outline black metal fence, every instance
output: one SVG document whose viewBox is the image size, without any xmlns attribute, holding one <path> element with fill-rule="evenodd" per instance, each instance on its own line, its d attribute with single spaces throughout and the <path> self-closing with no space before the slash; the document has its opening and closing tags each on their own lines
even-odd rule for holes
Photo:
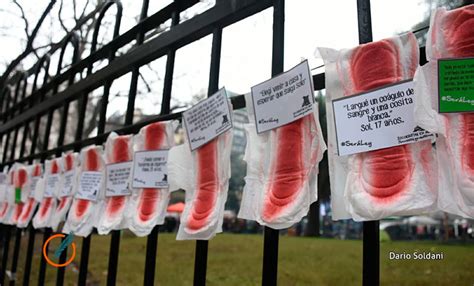
<svg viewBox="0 0 474 286">
<path fill-rule="evenodd" d="M 176 50 L 212 33 L 212 44 L 208 94 L 218 91 L 222 32 L 223 28 L 273 6 L 272 76 L 283 72 L 285 0 L 220 0 L 212 8 L 180 24 L 180 13 L 200 2 L 196 0 L 176 0 L 153 15 L 147 16 L 149 0 L 143 0 L 139 24 L 119 36 L 122 8 L 119 0 L 105 2 L 89 16 L 97 19 L 94 28 L 90 55 L 80 60 L 78 54 L 78 37 L 74 30 L 66 36 L 59 47 L 44 55 L 32 69 L 16 77 L 16 81 L 5 87 L 0 95 L 0 137 L 3 154 L 1 167 L 17 162 L 32 163 L 36 160 L 42 162 L 65 151 L 78 151 L 85 146 L 103 143 L 110 132 L 105 132 L 107 106 L 111 86 L 114 80 L 125 74 L 131 74 L 127 108 L 123 127 L 114 131 L 120 134 L 135 133 L 142 127 L 152 122 L 181 118 L 181 113 L 170 113 L 171 95 Z M 11 226 L 1 225 L 4 241 L 0 272 L 0 285 L 7 281 L 6 270 L 10 271 L 9 284 L 14 285 L 19 281 L 29 286 L 32 267 L 39 267 L 38 285 L 44 285 L 47 265 L 45 258 L 41 259 L 40 265 L 32 265 L 35 237 L 39 232 L 30 225 L 26 230 Z M 166 69 L 160 114 L 141 122 L 134 122 L 134 111 L 140 67 L 163 56 L 167 56 Z M 363 285 L 379 285 L 379 225 L 377 221 L 364 223 L 363 242 Z M 264 249 L 262 265 L 262 285 L 277 285 L 279 235 L 278 231 L 266 227 L 264 233 Z M 92 138 L 82 138 L 89 94 L 97 88 L 102 89 L 102 97 L 97 128 L 99 134 Z M 144 285 L 150 285 L 154 283 L 157 254 L 158 225 L 147 238 L 145 264 Z M 372 41 L 370 0 L 357 0 L 357 7 L 360 43 Z M 196 241 L 194 285 L 205 285 L 208 248 L 208 241 Z M 97 40 L 102 20 L 107 10 L 116 6 L 116 13 L 113 40 L 97 49 Z M 119 254 L 120 234 L 118 230 L 111 233 L 110 251 L 107 275 L 107 285 L 114 285 L 116 281 Z M 78 285 L 86 285 L 91 237 L 83 238 L 80 260 Z M 144 41 L 146 33 L 171 19 L 171 29 L 148 41 Z M 55 111 L 60 113 L 58 138 L 55 147 L 48 148 Z M 48 76 L 50 56 L 57 50 L 60 54 L 56 75 Z M 71 66 L 64 71 L 62 65 L 65 49 L 70 45 L 74 49 Z M 20 251 L 27 251 L 22 278 L 15 277 Z M 313 76 L 315 90 L 324 90 L 324 73 Z M 77 103 L 79 107 L 76 121 L 67 120 L 71 103 Z M 244 108 L 245 102 L 242 95 L 231 98 L 234 109 Z M 74 143 L 64 144 L 66 128 L 75 129 Z M 63 285 L 65 273 L 63 268 L 57 268 L 56 285 Z M 125 54 L 116 57 L 118 49 L 131 44 L 136 46 Z M 27 249 L 20 249 L 22 232 L 28 232 Z M 94 64 L 102 60 L 107 60 L 109 64 L 99 70 L 94 70 Z M 43 229 L 43 244 L 52 234 L 52 229 Z M 34 77 L 32 92 L 27 94 L 27 79 Z M 60 264 L 66 260 L 67 250 L 60 256 Z M 42 70 L 44 74 L 41 87 L 37 84 Z M 38 151 L 38 138 L 43 138 L 42 149 Z M 86 75 L 77 81 L 79 74 Z M 65 90 L 58 91 L 66 85 Z"/>
</svg>

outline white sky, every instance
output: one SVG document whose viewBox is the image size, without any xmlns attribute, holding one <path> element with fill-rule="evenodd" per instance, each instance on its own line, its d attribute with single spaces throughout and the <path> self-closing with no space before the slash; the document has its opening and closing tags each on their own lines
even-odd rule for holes
<svg viewBox="0 0 474 286">
<path fill-rule="evenodd" d="M 285 69 L 291 68 L 303 59 L 308 59 L 312 69 L 322 63 L 313 57 L 316 47 L 347 48 L 355 46 L 358 42 L 356 0 L 286 0 L 285 45 Z M 233 92 L 242 93 L 250 91 L 250 87 L 269 78 L 271 71 L 272 19 L 272 8 L 267 10 L 226 28 L 223 33 L 223 38 L 220 79 L 219 85 Z M 182 102 L 189 102 L 193 95 L 207 91 L 212 37 L 209 36 L 177 51 L 172 96 Z M 429 11 L 427 0 L 372 0 L 371 4 L 374 41 L 398 33 L 410 30 L 413 26 L 422 21 Z M 136 106 L 148 114 L 159 113 L 166 59 L 165 56 L 151 63 L 153 71 L 144 66 L 141 70 L 152 88 L 152 93 L 142 95 L 137 98 Z M 8 27 L 8 35 L 0 35 L 2 50 L 0 57 L 2 63 L 10 61 L 20 53 L 25 43 L 17 38 L 23 35 L 23 21 L 7 12 L 0 12 L 0 27 Z M 124 7 L 124 17 L 122 21 L 121 34 L 133 26 L 141 8 L 141 1 L 122 0 Z M 47 0 L 22 0 L 25 11 L 33 24 L 41 11 L 46 6 Z M 44 31 L 38 41 L 44 41 L 44 35 L 53 37 L 56 41 L 64 35 L 53 19 L 45 23 Z M 124 96 L 112 99 L 108 109 L 108 115 L 118 112 L 125 113 L 127 98 Z M 130 74 L 114 81 L 111 93 L 120 92 L 124 95 L 128 94 Z M 172 2 L 151 0 L 149 15 Z M 0 0 L 5 9 L 14 13 L 20 13 L 8 0 Z M 35 62 L 30 58 L 24 65 L 27 69 Z M 67 4 L 63 9 L 68 12 L 72 8 Z M 85 0 L 77 0 L 79 6 Z M 139 88 L 144 86 L 141 80 Z M 60 7 L 58 2 L 55 12 Z"/>
</svg>

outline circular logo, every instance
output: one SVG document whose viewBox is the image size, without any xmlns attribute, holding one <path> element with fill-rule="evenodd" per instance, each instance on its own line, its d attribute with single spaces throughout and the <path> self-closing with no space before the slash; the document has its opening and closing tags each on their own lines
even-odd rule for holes
<svg viewBox="0 0 474 286">
<path fill-rule="evenodd" d="M 49 264 L 55 267 L 64 267 L 70 264 L 74 259 L 76 255 L 76 247 L 74 241 L 72 244 L 71 242 L 72 250 L 72 254 L 71 258 L 64 263 L 60 264 L 54 262 L 48 257 L 47 252 L 47 246 L 53 238 L 62 238 L 66 236 L 63 234 L 56 234 L 54 235 L 53 235 L 47 239 L 43 247 L 43 253 L 44 257 L 48 264 Z"/>
</svg>

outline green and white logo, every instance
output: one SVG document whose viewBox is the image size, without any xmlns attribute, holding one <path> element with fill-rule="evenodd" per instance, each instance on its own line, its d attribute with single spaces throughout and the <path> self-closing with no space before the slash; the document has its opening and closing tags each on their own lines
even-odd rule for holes
<svg viewBox="0 0 474 286">
<path fill-rule="evenodd" d="M 439 113 L 474 112 L 474 58 L 464 58 L 462 59 L 443 59 L 438 61 L 439 106 Z"/>
</svg>

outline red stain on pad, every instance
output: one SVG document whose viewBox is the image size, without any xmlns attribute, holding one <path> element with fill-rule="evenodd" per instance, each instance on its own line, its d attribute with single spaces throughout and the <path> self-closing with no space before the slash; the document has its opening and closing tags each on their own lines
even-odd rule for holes
<svg viewBox="0 0 474 286">
<path fill-rule="evenodd" d="M 19 219 L 19 222 L 23 223 L 30 218 L 31 212 L 32 212 L 35 205 L 35 199 L 32 197 L 30 197 L 27 202 L 23 209 L 23 210 Z M 41 175 L 41 164 L 35 164 L 32 174 L 33 177 L 37 177 Z M 30 190 L 30 192 L 34 192 L 34 190 Z"/>
<path fill-rule="evenodd" d="M 51 174 L 55 174 L 59 173 L 59 166 L 57 162 L 57 159 L 55 159 L 51 161 Z"/>
<path fill-rule="evenodd" d="M 474 32 L 472 28 L 474 25 L 474 6 L 470 5 L 453 11 L 448 13 L 445 22 L 444 27 L 446 27 L 445 34 L 446 44 L 445 42 L 446 48 L 449 54 L 454 57 L 474 57 Z"/>
<path fill-rule="evenodd" d="M 100 155 L 98 154 L 96 149 L 92 148 L 93 149 L 89 149 L 86 154 L 86 158 L 85 171 L 101 171 L 99 170 L 100 164 Z"/>
<path fill-rule="evenodd" d="M 166 131 L 165 124 L 159 122 L 148 125 L 145 130 L 145 139 L 144 146 L 145 150 L 156 150 L 160 149 L 163 144 L 165 137 L 165 136 Z"/>
<path fill-rule="evenodd" d="M 48 198 L 44 198 L 41 204 L 40 211 L 39 209 L 40 217 L 44 217 L 48 212 L 52 204 L 52 202 L 53 198 L 49 197 Z"/>
<path fill-rule="evenodd" d="M 395 199 L 397 194 L 401 193 L 407 186 L 411 178 L 414 165 L 411 159 L 410 149 L 405 145 L 392 147 L 364 153 L 357 155 L 362 157 L 360 168 L 360 178 L 365 191 L 369 193 L 372 197 L 381 201 L 385 201 Z"/>
<path fill-rule="evenodd" d="M 3 219 L 7 212 L 9 204 L 7 203 L 9 202 L 2 202 L 2 208 L 0 210 L 0 218 Z"/>
<path fill-rule="evenodd" d="M 50 213 L 50 210 L 52 206 L 54 198 L 52 197 L 44 197 L 41 203 L 39 210 L 38 209 L 40 219 L 43 219 L 46 215 Z M 58 163 L 58 159 L 54 159 L 51 161 L 50 170 L 50 174 L 58 174 L 60 170 Z"/>
<path fill-rule="evenodd" d="M 474 175 L 474 114 L 461 114 L 462 134 L 462 152 L 463 156 L 461 156 L 461 160 L 464 171 Z"/>
<path fill-rule="evenodd" d="M 63 209 L 66 205 L 66 204 L 70 198 L 68 197 L 62 197 L 61 196 L 60 201 L 57 208 L 58 211 Z"/>
<path fill-rule="evenodd" d="M 152 218 L 157 210 L 157 203 L 159 199 L 160 193 L 158 189 L 150 188 L 146 188 L 141 191 L 138 206 L 138 216 L 141 221 L 146 222 Z M 149 125 L 145 128 L 144 141 L 144 149 L 148 151 L 154 150 L 158 150 L 162 147 L 165 137 L 166 131 L 165 124 L 158 122 Z"/>
<path fill-rule="evenodd" d="M 41 174 L 41 166 L 40 164 L 36 164 L 34 168 L 32 176 L 35 177 L 40 176 Z"/>
<path fill-rule="evenodd" d="M 445 20 L 444 27 L 445 46 L 448 53 L 448 57 L 459 58 L 470 57 L 474 57 L 474 29 L 472 28 L 474 25 L 474 5 L 470 5 L 453 11 L 448 13 Z M 474 113 L 466 113 L 460 114 L 461 122 L 461 165 L 464 172 L 468 173 L 472 176 L 474 176 Z"/>
<path fill-rule="evenodd" d="M 304 125 L 304 120 L 313 120 L 312 114 L 283 126 L 272 132 L 276 132 L 277 144 L 276 158 L 272 164 L 270 175 L 270 182 L 266 194 L 263 211 L 263 220 L 270 222 L 274 220 L 284 209 L 294 201 L 305 179 L 305 171 L 303 155 Z"/>
<path fill-rule="evenodd" d="M 85 171 L 100 171 L 100 156 L 95 148 L 92 148 L 86 151 L 85 162 Z M 88 200 L 82 199 L 77 199 L 76 215 L 79 219 L 80 218 L 86 213 L 91 204 L 92 203 Z"/>
<path fill-rule="evenodd" d="M 187 223 L 187 228 L 194 230 L 198 230 L 205 226 L 214 208 L 219 190 L 217 151 L 217 137 L 197 150 L 198 169 L 197 180 L 197 193 Z"/>
<path fill-rule="evenodd" d="M 360 179 L 365 190 L 376 202 L 383 203 L 394 201 L 402 193 L 406 190 L 411 179 L 414 167 L 409 149 L 406 145 L 403 145 L 354 155 L 361 157 L 359 169 Z M 354 52 L 350 61 L 351 71 L 351 75 L 355 93 L 367 91 L 389 84 L 398 82 L 404 79 L 402 68 L 400 61 L 400 54 L 396 45 L 391 40 L 384 40 L 359 46 Z M 410 73 L 414 72 L 416 66 L 409 69 Z M 409 74 L 408 78 L 413 77 L 414 74 Z M 417 63 L 411 63 L 412 66 Z"/>
<path fill-rule="evenodd" d="M 69 171 L 73 169 L 74 165 L 74 155 L 71 153 L 70 153 L 66 155 L 65 160 L 65 171 Z"/>
<path fill-rule="evenodd" d="M 129 145 L 131 136 L 119 136 L 113 140 L 112 147 L 113 145 L 113 150 L 111 156 L 109 159 L 109 163 L 118 163 L 131 161 L 130 149 Z M 121 211 L 125 206 L 125 196 L 114 196 L 107 199 L 106 206 L 106 216 L 113 216 L 117 213 Z"/>
<path fill-rule="evenodd" d="M 25 168 L 21 168 L 17 171 L 16 175 L 17 175 L 15 183 L 15 187 L 18 188 L 23 188 L 27 180 L 27 172 Z"/>
<path fill-rule="evenodd" d="M 352 80 L 354 87 L 355 93 L 367 91 L 378 87 L 397 82 L 402 80 L 402 74 L 401 67 L 399 63 L 399 54 L 396 46 L 389 40 L 383 40 L 381 41 L 367 44 L 361 46 L 354 52 L 351 60 Z"/>
<path fill-rule="evenodd" d="M 70 153 L 65 156 L 64 164 L 65 162 L 65 171 L 69 171 L 73 169 L 74 165 L 74 157 L 73 153 Z M 70 199 L 72 199 L 68 196 L 64 196 L 66 197 L 60 197 L 60 200 L 57 209 L 57 211 L 61 211 L 67 204 Z"/>
<path fill-rule="evenodd" d="M 33 208 L 35 202 L 34 198 L 29 198 L 23 210 L 19 219 L 19 221 L 24 221 L 29 218 L 30 215 Z"/>
</svg>

